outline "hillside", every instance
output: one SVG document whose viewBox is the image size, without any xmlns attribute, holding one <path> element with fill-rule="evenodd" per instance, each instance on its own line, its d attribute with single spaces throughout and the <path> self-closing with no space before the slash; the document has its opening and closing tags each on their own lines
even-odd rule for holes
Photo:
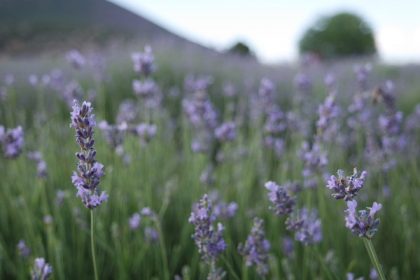
<svg viewBox="0 0 420 280">
<path fill-rule="evenodd" d="M 102 0 L 1 0 L 0 5 L 0 50 L 10 52 L 32 51 L 40 49 L 63 46 L 70 47 L 80 46 L 80 42 L 99 44 L 113 40 L 129 40 L 140 37 L 147 40 L 163 39 L 182 43 L 196 45 L 199 49 L 203 47 L 192 43 L 164 29 L 139 15 L 110 2 Z"/>
</svg>

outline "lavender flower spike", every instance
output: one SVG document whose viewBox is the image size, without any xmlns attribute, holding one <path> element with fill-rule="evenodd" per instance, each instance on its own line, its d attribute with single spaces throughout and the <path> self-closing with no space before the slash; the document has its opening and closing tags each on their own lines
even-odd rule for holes
<svg viewBox="0 0 420 280">
<path fill-rule="evenodd" d="M 269 191 L 268 196 L 269 199 L 272 204 L 273 205 L 269 208 L 274 211 L 276 215 L 283 215 L 290 214 L 293 210 L 293 208 L 295 204 L 295 199 L 288 194 L 287 190 L 283 187 L 276 184 L 275 182 L 270 181 L 265 184 L 265 188 Z"/>
<path fill-rule="evenodd" d="M 262 277 L 268 274 L 269 270 L 268 259 L 269 255 L 270 243 L 265 237 L 265 233 L 263 227 L 264 223 L 262 219 L 255 217 L 253 226 L 251 232 L 246 241 L 244 245 L 240 244 L 238 249 L 239 249 L 240 254 L 244 256 L 246 260 L 246 265 L 249 266 L 255 265 L 258 274 Z"/>
<path fill-rule="evenodd" d="M 318 217 L 317 211 L 315 209 L 309 210 L 304 208 L 292 214 L 289 217 L 286 221 L 286 225 L 287 229 L 295 231 L 295 239 L 301 242 L 305 245 L 313 244 L 318 243 L 322 240 L 322 234 L 321 221 Z"/>
<path fill-rule="evenodd" d="M 24 240 L 20 240 L 17 245 L 17 248 L 20 256 L 24 258 L 28 258 L 31 253 L 31 249 L 29 248 Z"/>
<path fill-rule="evenodd" d="M 19 126 L 13 129 L 7 129 L 7 132 L 4 127 L 0 125 L 0 143 L 1 143 L 3 147 L 3 151 L 6 158 L 13 159 L 17 158 L 21 153 L 23 149 L 24 143 L 24 132 L 21 126 Z"/>
<path fill-rule="evenodd" d="M 94 145 L 93 130 L 96 124 L 91 103 L 84 101 L 81 106 L 76 100 L 73 103 L 73 110 L 71 113 L 71 127 L 75 128 L 76 132 L 76 140 L 82 150 L 76 153 L 76 156 L 79 160 L 77 167 L 77 171 L 73 172 L 72 178 L 72 182 L 77 189 L 77 196 L 80 197 L 87 208 L 92 209 L 98 206 L 103 202 L 107 200 L 108 196 L 105 192 L 100 192 L 98 186 L 101 178 L 104 174 L 103 170 L 104 166 L 96 161 L 96 152 Z"/>
<path fill-rule="evenodd" d="M 367 172 L 363 171 L 359 177 L 356 167 L 351 176 L 345 176 L 344 170 L 337 170 L 337 177 L 332 175 L 328 181 L 326 187 L 332 191 L 332 196 L 336 199 L 343 199 L 346 201 L 352 200 L 356 195 L 361 188 L 363 187 L 367 176 Z"/>
<path fill-rule="evenodd" d="M 44 258 L 36 258 L 34 262 L 34 266 L 32 272 L 32 280 L 45 280 L 49 278 L 53 271 L 52 266 L 46 262 Z"/>
<path fill-rule="evenodd" d="M 355 200 L 347 201 L 347 210 L 345 210 L 346 214 L 345 220 L 346 222 L 346 227 L 350 229 L 352 232 L 360 237 L 365 237 L 371 239 L 375 234 L 377 232 L 380 220 L 377 217 L 375 220 L 375 214 L 382 208 L 381 204 L 374 202 L 372 206 L 364 210 L 359 210 L 357 213 L 357 203 Z"/>
<path fill-rule="evenodd" d="M 195 232 L 192 236 L 198 248 L 199 253 L 204 261 L 210 264 L 214 263 L 218 257 L 226 248 L 226 244 L 223 238 L 224 226 L 220 223 L 217 224 L 217 229 L 215 229 L 213 224 L 215 220 L 215 216 L 212 212 L 212 206 L 207 194 L 206 194 L 200 199 L 199 203 L 194 206 L 190 217 L 188 222 L 195 226 Z"/>
</svg>

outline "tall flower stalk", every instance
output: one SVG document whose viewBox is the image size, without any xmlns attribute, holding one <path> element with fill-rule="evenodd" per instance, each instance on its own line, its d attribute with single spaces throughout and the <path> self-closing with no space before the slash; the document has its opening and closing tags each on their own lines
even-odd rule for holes
<svg viewBox="0 0 420 280">
<path fill-rule="evenodd" d="M 93 209 L 97 207 L 105 201 L 106 201 L 108 197 L 106 193 L 100 191 L 98 186 L 101 178 L 104 174 L 103 170 L 104 166 L 96 161 L 96 151 L 94 147 L 94 128 L 96 125 L 95 116 L 90 102 L 84 101 L 81 106 L 76 100 L 73 103 L 73 110 L 71 113 L 71 122 L 70 126 L 76 130 L 76 141 L 79 145 L 81 150 L 75 154 L 79 160 L 77 167 L 77 171 L 73 172 L 72 181 L 77 190 L 77 196 L 80 197 L 85 206 L 91 211 L 90 215 L 91 223 L 91 243 L 92 257 L 95 279 L 97 280 L 98 276 L 95 253 L 94 228 L 94 214 Z"/>
<path fill-rule="evenodd" d="M 328 179 L 326 187 L 332 191 L 332 196 L 336 199 L 342 199 L 346 201 L 347 207 L 345 211 L 345 225 L 352 233 L 362 238 L 372 263 L 378 272 L 380 279 L 385 280 L 385 276 L 371 240 L 376 233 L 380 222 L 379 218 L 374 217 L 382 208 L 381 203 L 374 202 L 371 207 L 361 210 L 357 210 L 358 203 L 355 199 L 358 191 L 362 189 L 365 183 L 367 175 L 367 171 L 363 171 L 359 177 L 356 168 L 355 168 L 352 176 L 345 176 L 344 171 L 338 170 L 337 177 L 333 175 Z"/>
</svg>

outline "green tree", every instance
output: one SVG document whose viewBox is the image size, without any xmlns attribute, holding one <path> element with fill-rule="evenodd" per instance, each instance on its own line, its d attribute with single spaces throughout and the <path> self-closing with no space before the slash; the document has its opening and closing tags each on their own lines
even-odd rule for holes
<svg viewBox="0 0 420 280">
<path fill-rule="evenodd" d="M 376 53 L 375 41 L 373 31 L 367 22 L 357 15 L 350 13 L 344 12 L 331 16 L 323 17 L 317 20 L 314 25 L 305 32 L 299 43 L 299 50 L 301 54 L 310 52 L 317 54 L 323 58 L 329 58 L 344 57 L 368 55 L 372 55 Z"/>
<path fill-rule="evenodd" d="M 253 57 L 254 55 L 253 51 L 251 50 L 249 46 L 244 43 L 239 41 L 232 45 L 227 51 L 229 53 L 235 54 L 240 56 L 249 57 Z"/>
</svg>

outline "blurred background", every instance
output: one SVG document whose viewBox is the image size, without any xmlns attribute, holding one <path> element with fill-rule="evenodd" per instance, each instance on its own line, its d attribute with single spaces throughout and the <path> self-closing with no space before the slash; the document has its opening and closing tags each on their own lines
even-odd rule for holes
<svg viewBox="0 0 420 280">
<path fill-rule="evenodd" d="M 63 47 L 106 47 L 117 41 L 124 43 L 141 39 L 145 41 L 162 40 L 222 52 L 233 49 L 241 54 L 250 53 L 262 62 L 270 64 L 296 61 L 302 52 L 313 51 L 319 55 L 326 51 L 334 53 L 330 45 L 316 48 L 313 42 L 302 49 L 302 41 L 310 30 L 326 30 L 325 21 L 343 13 L 357 18 L 352 32 L 351 24 L 344 19 L 339 20 L 336 30 L 329 30 L 330 40 L 343 41 L 341 37 L 347 38 L 350 43 L 349 50 L 339 52 L 333 56 L 347 56 L 374 55 L 382 61 L 395 64 L 416 63 L 420 61 L 420 22 L 416 12 L 420 10 L 420 2 L 413 0 L 402 0 L 396 5 L 394 1 L 330 0 L 311 1 L 299 0 L 291 2 L 270 0 L 252 1 L 231 0 L 199 1 L 186 0 L 182 1 L 156 0 L 151 1 L 119 0 L 106 1 L 98 0 L 1 0 L 0 5 L 0 53 L 25 53 Z M 372 48 L 368 50 L 351 45 L 364 40 L 358 37 L 357 31 L 371 34 L 373 38 Z"/>
</svg>

